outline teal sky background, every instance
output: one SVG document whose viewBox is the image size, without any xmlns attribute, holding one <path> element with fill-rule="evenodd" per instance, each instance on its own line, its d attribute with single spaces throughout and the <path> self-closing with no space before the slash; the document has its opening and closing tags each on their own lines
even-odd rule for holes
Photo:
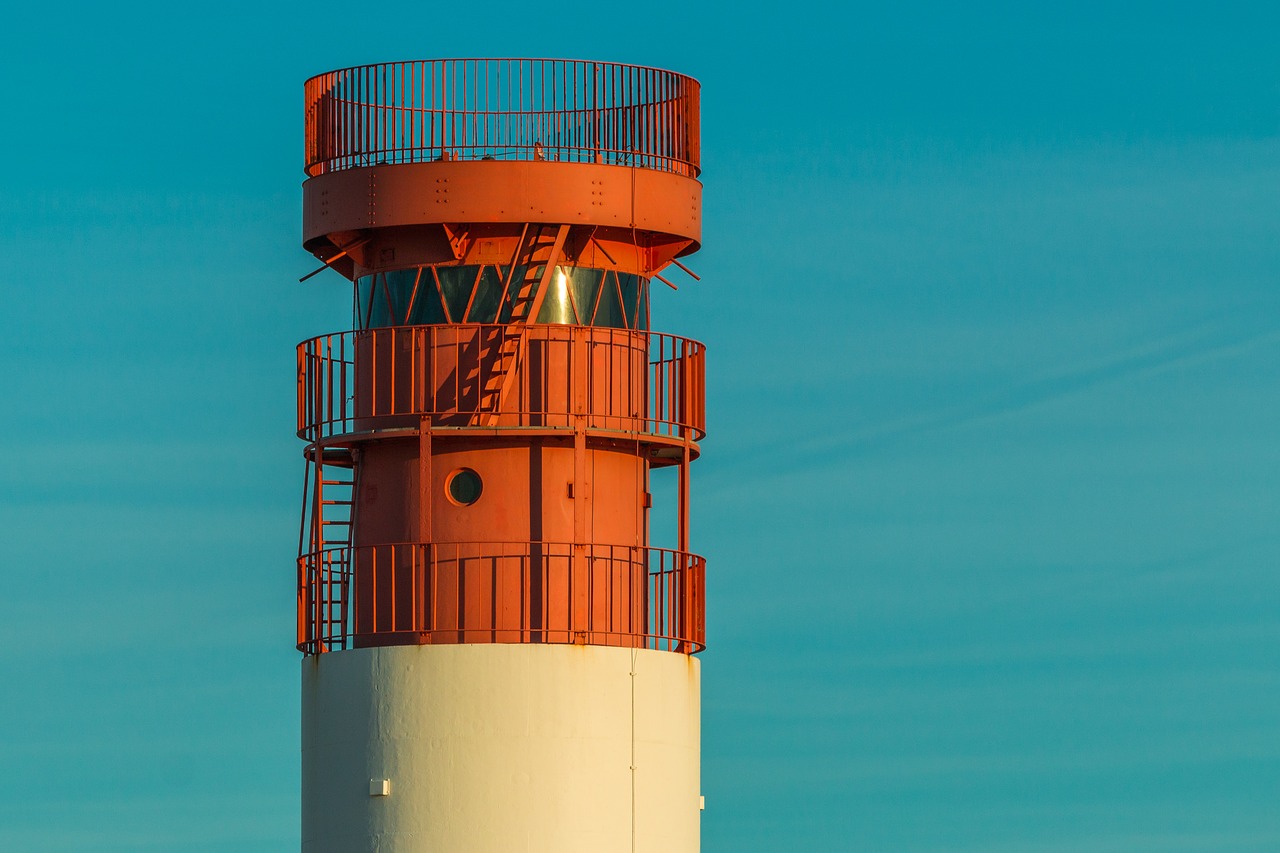
<svg viewBox="0 0 1280 853">
<path fill-rule="evenodd" d="M 333 273 L 297 284 L 316 264 L 299 246 L 303 79 L 317 72 L 366 62 L 451 56 L 558 56 L 644 63 L 691 73 L 703 83 L 704 248 L 690 263 L 704 279 L 655 296 L 654 327 L 707 342 L 710 434 L 694 471 L 693 548 L 709 557 L 709 650 L 704 654 L 703 843 L 707 853 L 789 850 L 909 853 L 1084 853 L 1280 851 L 1280 442 L 1280 12 L 1273 3 L 718 5 L 332 3 L 169 5 L 39 3 L 8 10 L 0 39 L 5 94 L 0 119 L 0 247 L 4 252 L 1 373 L 8 452 L 1 474 L 0 850 L 258 852 L 298 849 L 298 653 L 293 649 L 295 553 L 303 470 L 294 424 L 294 343 L 349 324 L 349 287 Z"/>
</svg>

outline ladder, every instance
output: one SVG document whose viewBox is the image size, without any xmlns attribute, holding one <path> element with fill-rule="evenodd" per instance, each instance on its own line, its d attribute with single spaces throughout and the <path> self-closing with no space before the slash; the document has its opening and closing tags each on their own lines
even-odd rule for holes
<svg viewBox="0 0 1280 853">
<path fill-rule="evenodd" d="M 518 368 L 527 340 L 527 325 L 538 316 L 556 265 L 562 254 L 570 225 L 526 224 L 504 289 L 503 304 L 510 305 L 509 319 L 501 332 L 497 353 L 481 390 L 477 414 L 482 418 L 486 426 L 497 426 L 503 404 L 509 395 L 518 373 Z M 523 268 L 520 279 L 515 281 L 516 270 Z"/>
<path fill-rule="evenodd" d="M 312 576 L 307 580 L 312 588 L 309 617 L 314 638 L 326 650 L 345 647 L 348 622 L 352 557 L 351 550 L 356 479 L 356 468 L 349 448 L 316 448 L 314 478 L 311 485 L 311 524 L 310 547 Z"/>
</svg>

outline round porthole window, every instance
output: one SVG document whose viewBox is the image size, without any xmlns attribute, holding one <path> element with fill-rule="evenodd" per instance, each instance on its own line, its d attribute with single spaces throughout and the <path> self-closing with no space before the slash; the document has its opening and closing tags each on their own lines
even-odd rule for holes
<svg viewBox="0 0 1280 853">
<path fill-rule="evenodd" d="M 456 504 L 466 506 L 474 504 L 482 494 L 482 481 L 478 474 L 470 469 L 464 468 L 454 472 L 449 476 L 446 486 L 449 499 Z"/>
</svg>

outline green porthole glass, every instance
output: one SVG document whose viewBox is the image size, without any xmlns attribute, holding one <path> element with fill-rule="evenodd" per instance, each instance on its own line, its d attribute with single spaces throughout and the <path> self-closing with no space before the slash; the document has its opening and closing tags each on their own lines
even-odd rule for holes
<svg viewBox="0 0 1280 853">
<path fill-rule="evenodd" d="M 472 505 L 480 498 L 482 491 L 482 481 L 478 474 L 471 469 L 463 468 L 452 473 L 447 480 L 446 487 L 449 498 L 453 503 L 464 506 Z"/>
</svg>

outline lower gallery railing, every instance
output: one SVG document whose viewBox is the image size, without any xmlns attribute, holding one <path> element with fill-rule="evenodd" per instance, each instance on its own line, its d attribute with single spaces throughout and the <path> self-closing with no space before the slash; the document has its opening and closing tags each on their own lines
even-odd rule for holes
<svg viewBox="0 0 1280 853">
<path fill-rule="evenodd" d="M 658 548 L 540 542 L 491 542 L 483 543 L 403 543 L 328 549 L 299 557 L 298 648 L 308 654 L 358 647 L 410 644 L 488 643 L 571 643 L 646 648 L 691 653 L 705 649 L 705 560 L 698 555 Z"/>
</svg>

